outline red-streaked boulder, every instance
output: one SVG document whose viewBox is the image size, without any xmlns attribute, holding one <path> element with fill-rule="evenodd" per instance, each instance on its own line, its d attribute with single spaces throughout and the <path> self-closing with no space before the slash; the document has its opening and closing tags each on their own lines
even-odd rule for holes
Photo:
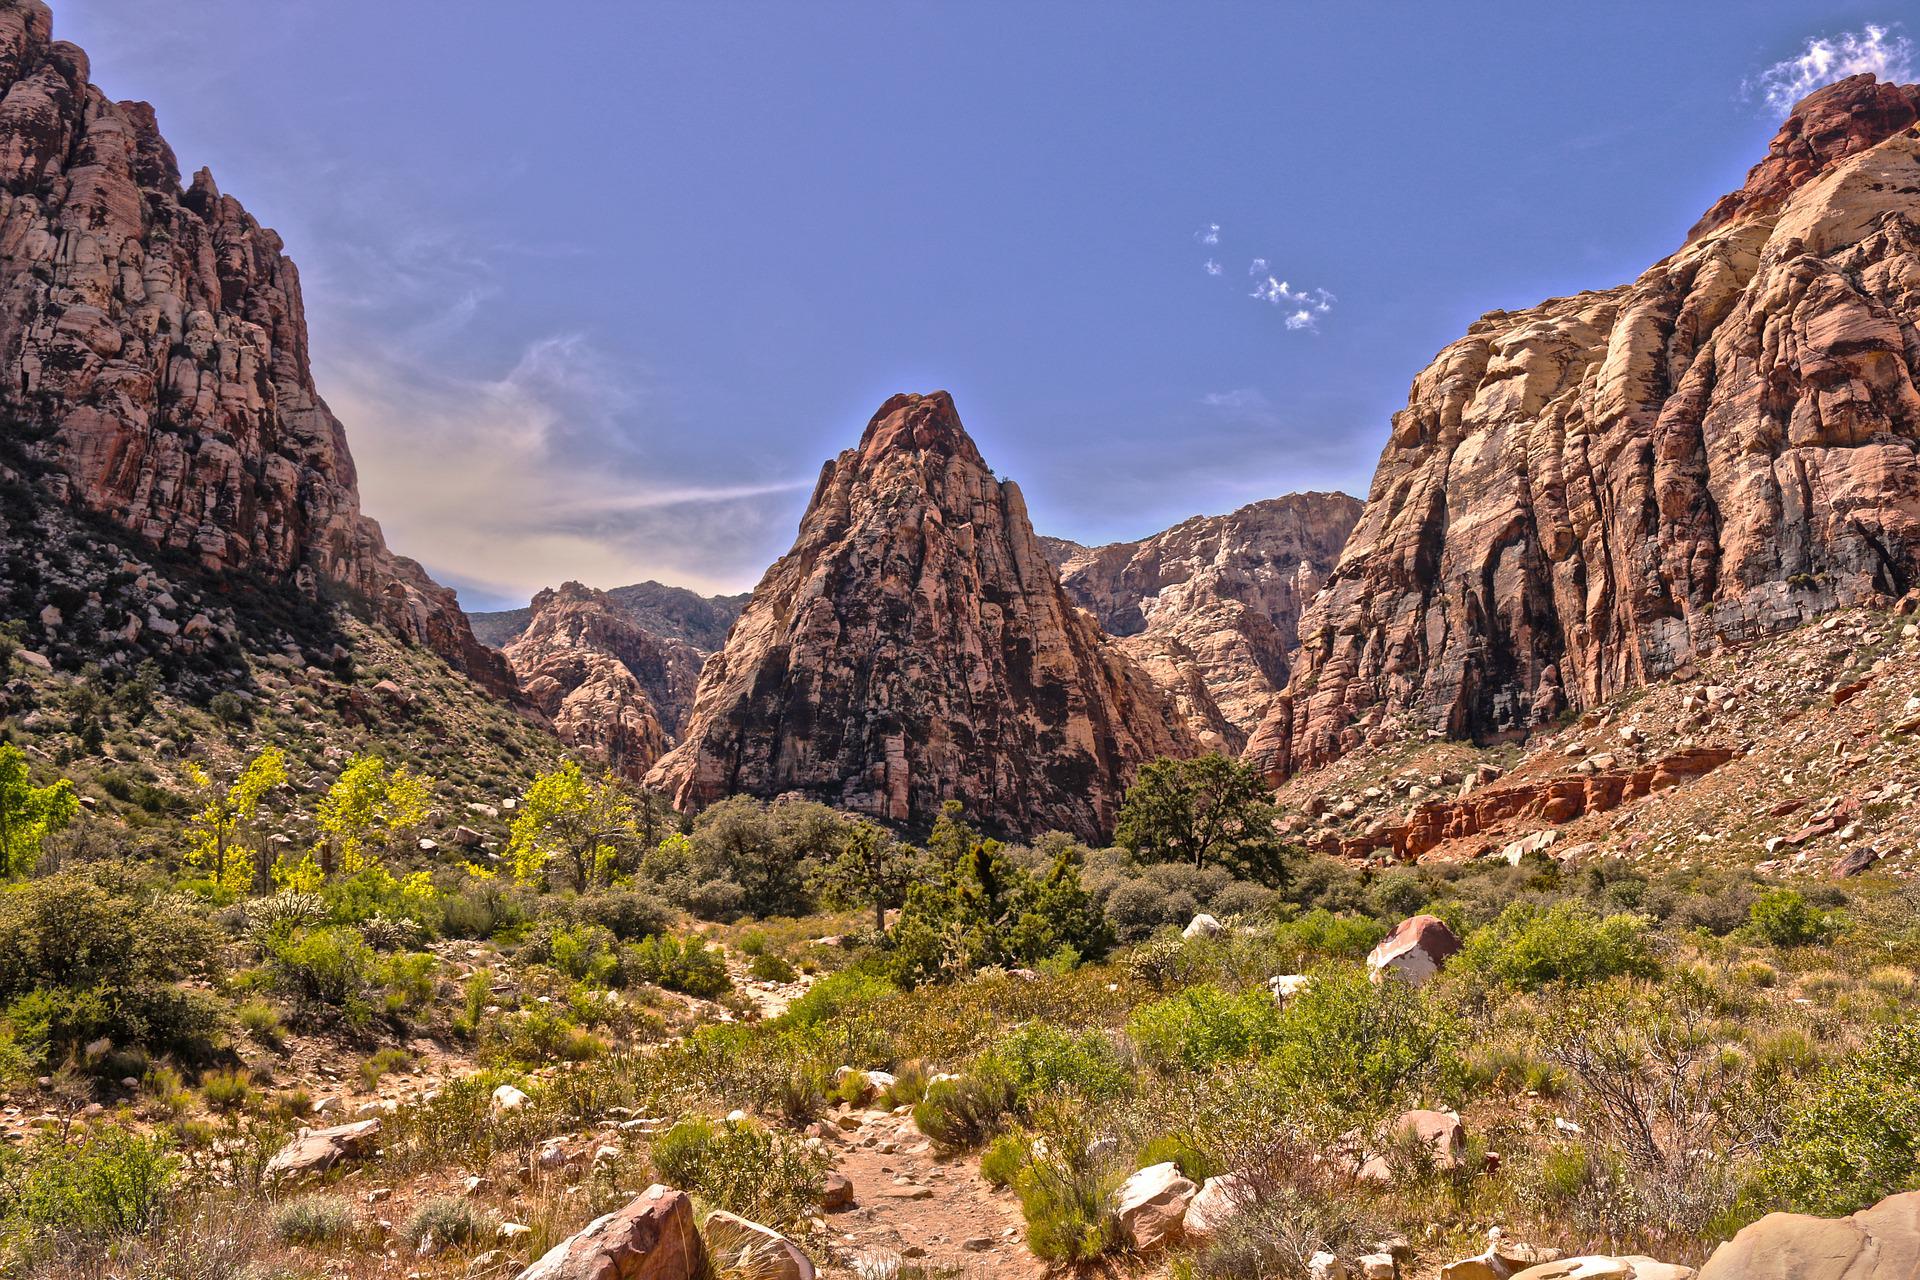
<svg viewBox="0 0 1920 1280">
<path fill-rule="evenodd" d="M 707 1253 L 694 1221 L 692 1202 L 684 1193 L 655 1183 L 625 1207 L 594 1220 L 581 1231 L 558 1244 L 520 1274 L 519 1280 L 692 1280 L 706 1273 Z"/>
<path fill-rule="evenodd" d="M 1377 983 L 1389 975 L 1414 985 L 1422 984 L 1439 972 L 1449 958 L 1460 950 L 1462 942 L 1452 929 L 1436 916 L 1421 914 L 1402 921 L 1369 954 L 1367 962 L 1372 980 Z"/>
</svg>

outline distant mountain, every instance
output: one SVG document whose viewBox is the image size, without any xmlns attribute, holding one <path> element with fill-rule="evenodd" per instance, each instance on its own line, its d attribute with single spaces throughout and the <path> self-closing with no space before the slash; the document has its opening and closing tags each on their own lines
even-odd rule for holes
<svg viewBox="0 0 1920 1280">
<path fill-rule="evenodd" d="M 792 549 L 765 574 L 723 649 L 706 662 L 684 739 L 649 775 L 681 808 L 696 808 L 737 792 L 772 798 L 792 791 L 906 827 L 927 826 L 950 798 L 990 829 L 1021 834 L 1063 829 L 1094 840 L 1109 833 L 1122 795 L 1138 765 L 1160 756 L 1190 754 L 1198 748 L 1161 693 L 1068 598 L 1034 534 L 1018 486 L 996 479 L 963 427 L 948 394 L 895 396 L 878 410 L 856 447 L 827 462 Z"/>
<path fill-rule="evenodd" d="M 729 630 L 750 596 L 744 595 L 706 597 L 687 589 L 649 581 L 599 592 L 638 626 L 661 638 L 683 641 L 706 655 L 723 646 Z M 467 614 L 468 619 L 479 642 L 495 649 L 504 649 L 526 630 L 536 611 L 533 606 L 510 610 Z"/>
<path fill-rule="evenodd" d="M 1151 538 L 1090 548 L 1062 539 L 1043 538 L 1040 545 L 1060 571 L 1064 588 L 1173 696 L 1192 730 L 1212 747 L 1237 754 L 1288 680 L 1300 615 L 1333 566 L 1364 504 L 1341 493 L 1302 493 L 1261 501 L 1222 516 L 1192 518 Z"/>
<path fill-rule="evenodd" d="M 1817 91 L 1797 105 L 1742 188 L 1717 202 L 1679 249 L 1629 284 L 1484 316 L 1417 376 L 1380 459 L 1367 506 L 1323 592 L 1300 623 L 1301 651 L 1288 688 L 1247 750 L 1276 780 L 1376 741 L 1518 735 L 1688 667 L 1718 647 L 1771 634 L 1848 604 L 1885 605 L 1920 583 L 1920 89 L 1856 75 Z"/>
</svg>

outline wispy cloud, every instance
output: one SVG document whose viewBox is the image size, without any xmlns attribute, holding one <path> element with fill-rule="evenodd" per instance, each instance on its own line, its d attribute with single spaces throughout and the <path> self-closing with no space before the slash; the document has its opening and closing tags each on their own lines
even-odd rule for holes
<svg viewBox="0 0 1920 1280">
<path fill-rule="evenodd" d="M 1208 246 L 1214 246 L 1219 243 L 1220 223 L 1210 223 L 1204 230 L 1195 233 L 1199 243 Z"/>
<path fill-rule="evenodd" d="M 368 511 L 381 518 L 391 544 L 445 575 L 503 598 L 520 599 L 568 577 L 607 587 L 654 577 L 706 590 L 737 590 L 742 582 L 734 562 L 753 563 L 794 513 L 791 503 L 769 502 L 769 497 L 804 494 L 811 477 L 714 484 L 656 478 L 592 445 L 608 436 L 613 418 L 646 410 L 635 390 L 579 335 L 560 335 L 536 341 L 498 378 L 467 379 L 428 371 L 410 359 L 362 349 L 329 360 L 321 371 L 332 405 L 349 427 Z"/>
<path fill-rule="evenodd" d="M 1871 72 L 1883 80 L 1906 81 L 1914 76 L 1914 48 L 1911 39 L 1889 27 L 1867 23 L 1860 31 L 1809 37 L 1800 53 L 1770 66 L 1743 85 L 1749 95 L 1757 93 L 1774 113 L 1784 117 L 1800 99 L 1813 90 L 1855 74 Z"/>
<path fill-rule="evenodd" d="M 1218 276 L 1222 274 L 1223 268 L 1219 262 L 1213 259 L 1208 259 L 1204 265 L 1205 272 L 1211 276 Z"/>
</svg>

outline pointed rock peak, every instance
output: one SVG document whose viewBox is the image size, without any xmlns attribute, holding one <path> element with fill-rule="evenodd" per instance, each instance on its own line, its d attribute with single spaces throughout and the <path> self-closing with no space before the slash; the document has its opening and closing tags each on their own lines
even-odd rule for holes
<svg viewBox="0 0 1920 1280">
<path fill-rule="evenodd" d="M 1847 158 L 1876 145 L 1920 120 L 1920 86 L 1881 82 L 1871 73 L 1861 73 L 1822 87 L 1799 101 L 1778 129 L 1765 158 L 1751 169 L 1743 187 L 1720 198 L 1688 234 L 1690 241 L 1748 214 L 1769 212 L 1779 207 L 1792 192 Z"/>
<path fill-rule="evenodd" d="M 961 422 L 950 394 L 944 390 L 925 394 L 902 393 L 887 400 L 868 423 L 858 452 L 861 465 L 870 467 L 891 454 L 909 452 L 969 458 L 984 467 L 983 461 Z"/>
</svg>

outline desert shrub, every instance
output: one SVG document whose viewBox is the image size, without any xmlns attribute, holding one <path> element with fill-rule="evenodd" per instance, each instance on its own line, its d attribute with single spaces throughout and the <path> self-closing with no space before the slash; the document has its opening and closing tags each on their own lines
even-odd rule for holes
<svg viewBox="0 0 1920 1280">
<path fill-rule="evenodd" d="M 527 913 L 522 896 L 513 886 L 496 877 L 467 877 L 457 890 L 439 897 L 440 930 L 445 937 L 465 939 L 487 939 L 525 924 Z"/>
<path fill-rule="evenodd" d="M 647 937 L 666 932 L 673 924 L 675 914 L 671 906 L 652 894 L 635 890 L 610 890 L 573 897 L 563 908 L 566 918 L 573 923 L 594 926 L 605 930 L 621 942 L 635 942 Z"/>
<path fill-rule="evenodd" d="M 270 1212 L 270 1230 L 275 1239 L 286 1245 L 311 1247 L 337 1245 L 353 1234 L 357 1224 L 357 1212 L 352 1201 L 345 1196 L 325 1193 L 313 1193 L 299 1196 L 275 1205 Z"/>
<path fill-rule="evenodd" d="M 200 1087 L 208 1106 L 217 1111 L 229 1112 L 241 1109 L 252 1099 L 254 1092 L 249 1074 L 243 1070 L 221 1070 L 209 1072 L 201 1078 Z"/>
<path fill-rule="evenodd" d="M 990 1184 L 999 1188 L 1009 1188 L 1028 1158 L 1032 1139 L 1022 1134 L 1008 1133 L 993 1139 L 982 1154 L 980 1162 L 981 1177 Z"/>
<path fill-rule="evenodd" d="M 898 988 L 886 978 L 860 969 L 845 969 L 822 978 L 791 1004 L 780 1020 L 781 1026 L 801 1028 L 810 1027 L 851 1013 L 869 1008 L 898 993 Z"/>
<path fill-rule="evenodd" d="M 1600 917 L 1581 904 L 1562 901 L 1543 907 L 1527 902 L 1512 903 L 1493 922 L 1471 934 L 1454 965 L 1493 984 L 1519 990 L 1535 990 L 1552 982 L 1584 986 L 1620 975 L 1652 977 L 1660 970 L 1644 919 L 1623 914 Z"/>
<path fill-rule="evenodd" d="M 1848 1213 L 1920 1182 L 1920 1023 L 1909 1022 L 1875 1029 L 1861 1047 L 1840 1054 L 1803 1084 L 1788 1103 L 1783 1134 L 1765 1155 L 1756 1182 L 1761 1206 L 1829 1216 Z"/>
<path fill-rule="evenodd" d="M 1137 942 L 1150 936 L 1163 926 L 1186 923 L 1199 909 L 1198 899 L 1184 892 L 1167 893 L 1151 882 L 1143 878 L 1121 882 L 1113 888 L 1105 899 L 1105 910 L 1118 941 L 1125 943 Z"/>
<path fill-rule="evenodd" d="M 1234 881 L 1213 895 L 1208 904 L 1211 913 L 1222 918 L 1237 916 L 1251 918 L 1263 916 L 1273 909 L 1280 896 L 1274 891 L 1251 881 Z"/>
<path fill-rule="evenodd" d="M 922 1101 L 915 1106 L 913 1114 L 916 1125 L 935 1145 L 952 1151 L 974 1148 L 998 1133 L 1018 1100 L 1014 1081 L 990 1065 L 951 1079 L 932 1080 Z"/>
<path fill-rule="evenodd" d="M 1028 1247 L 1035 1256 L 1052 1263 L 1075 1265 L 1089 1263 L 1123 1248 L 1126 1239 L 1113 1206 L 1113 1195 L 1125 1177 L 1121 1170 L 1106 1162 L 1088 1160 L 1082 1155 L 1028 1147 L 1025 1159 L 1009 1183 L 1018 1199 L 1026 1223 Z"/>
<path fill-rule="evenodd" d="M 243 1029 L 256 1040 L 268 1045 L 278 1045 L 284 1037 L 284 1028 L 278 1012 L 267 1001 L 255 999 L 243 1002 L 236 1011 L 236 1020 Z"/>
<path fill-rule="evenodd" d="M 1387 929 L 1378 921 L 1365 916 L 1338 913 L 1322 908 L 1316 908 L 1273 927 L 1271 944 L 1279 959 L 1290 968 L 1299 970 L 1318 960 L 1364 957 L 1385 935 Z"/>
<path fill-rule="evenodd" d="M 55 1135 L 42 1136 L 24 1153 L 10 1151 L 0 1158 L 0 1223 L 28 1235 L 58 1234 L 88 1237 L 121 1237 L 143 1232 L 158 1222 L 165 1210 L 178 1166 L 164 1139 L 112 1126 L 71 1140 Z"/>
<path fill-rule="evenodd" d="M 216 926 L 183 898 L 145 892 L 131 884 L 125 870 L 108 864 L 88 868 L 87 874 L 63 873 L 0 890 L 0 1004 L 19 1049 L 44 1064 L 104 1036 L 118 1047 L 201 1057 L 222 1021 L 217 1007 L 202 993 L 185 989 L 183 982 L 216 977 L 222 936 Z"/>
<path fill-rule="evenodd" d="M 1111 945 L 1112 933 L 1097 904 L 1083 888 L 1073 849 L 1063 849 L 1043 873 L 1029 873 L 996 841 L 983 838 L 961 821 L 957 803 L 949 803 L 928 843 L 934 867 L 931 877 L 912 886 L 888 942 L 890 975 L 904 986 L 952 980 L 989 966 L 1018 967 L 1035 965 L 1058 955 L 1089 959 L 1103 956 Z"/>
<path fill-rule="evenodd" d="M 367 1089 L 374 1089 L 386 1074 L 408 1071 L 413 1066 L 413 1055 L 407 1050 L 393 1045 L 379 1050 L 360 1063 L 359 1074 Z"/>
<path fill-rule="evenodd" d="M 1454 1049 L 1451 1021 L 1433 1006 L 1422 990 L 1397 982 L 1372 983 L 1357 969 L 1329 966 L 1312 972 L 1313 983 L 1283 1008 L 1270 1050 L 1259 1072 L 1264 1082 L 1283 1096 L 1326 1117 L 1378 1118 L 1408 1102 L 1451 1070 Z"/>
<path fill-rule="evenodd" d="M 374 953 L 357 931 L 340 925 L 299 931 L 293 935 L 272 939 L 267 946 L 267 970 L 276 989 L 290 999 L 308 1007 L 324 1007 L 346 1010 L 359 1002 L 370 982 L 375 963 Z"/>
<path fill-rule="evenodd" d="M 1748 925 L 1756 936 L 1775 946 L 1785 948 L 1803 946 L 1822 940 L 1834 931 L 1837 923 L 1832 915 L 1816 908 L 1798 891 L 1787 887 L 1764 891 L 1752 902 L 1748 912 Z"/>
<path fill-rule="evenodd" d="M 445 1248 L 466 1247 L 493 1239 L 498 1229 L 498 1219 L 491 1211 L 460 1195 L 436 1195 L 421 1201 L 411 1212 L 401 1227 L 401 1240 L 417 1254 L 430 1254 Z"/>
<path fill-rule="evenodd" d="M 793 1230 L 819 1201 L 830 1158 L 793 1138 L 748 1122 L 714 1122 L 694 1117 L 678 1123 L 655 1140 L 649 1154 L 661 1181 L 695 1194 L 714 1205 L 779 1230 Z"/>
<path fill-rule="evenodd" d="M 715 999 L 732 989 L 721 952 L 710 948 L 696 938 L 680 939 L 662 933 L 623 948 L 619 957 L 619 972 L 627 983 L 646 982 L 703 999 Z"/>
<path fill-rule="evenodd" d="M 1263 1052 L 1277 1042 L 1281 1011 L 1269 992 L 1257 990 L 1231 995 L 1210 984 L 1193 987 L 1137 1009 L 1129 1021 L 1128 1032 L 1147 1058 L 1164 1069 L 1207 1070 L 1217 1064 Z"/>
<path fill-rule="evenodd" d="M 619 976 L 621 965 L 614 933 L 604 927 L 586 924 L 558 924 L 549 920 L 535 925 L 515 958 L 524 963 L 548 965 L 570 979 L 601 987 L 607 986 Z"/>
<path fill-rule="evenodd" d="M 795 980 L 797 973 L 793 965 L 781 957 L 771 952 L 763 952 L 752 957 L 748 967 L 750 976 L 758 980 L 781 983 L 787 983 Z"/>
<path fill-rule="evenodd" d="M 1041 1023 L 1032 1023 L 1017 1029 L 993 1045 L 975 1066 L 976 1073 L 998 1074 L 1012 1084 L 1016 1105 L 1024 1106 L 1062 1090 L 1071 1090 L 1087 1101 L 1116 1096 L 1126 1089 L 1131 1074 L 1114 1041 L 1099 1031 L 1072 1033 Z"/>
</svg>

